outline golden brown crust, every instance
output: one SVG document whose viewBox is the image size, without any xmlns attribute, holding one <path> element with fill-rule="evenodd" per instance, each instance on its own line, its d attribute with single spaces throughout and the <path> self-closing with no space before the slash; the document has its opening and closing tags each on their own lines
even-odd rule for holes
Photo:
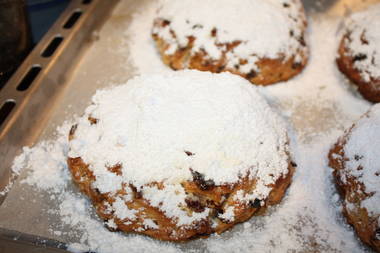
<svg viewBox="0 0 380 253">
<path fill-rule="evenodd" d="M 145 234 L 160 240 L 175 241 L 182 241 L 202 236 L 208 235 L 214 232 L 220 233 L 234 226 L 234 225 L 245 221 L 254 215 L 262 214 L 268 206 L 279 203 L 284 195 L 287 188 L 290 185 L 292 176 L 295 170 L 294 164 L 289 162 L 288 173 L 276 181 L 268 198 L 262 201 L 259 200 L 243 204 L 234 198 L 240 189 L 247 193 L 249 193 L 255 189 L 256 183 L 256 179 L 251 179 L 247 176 L 235 184 L 223 185 L 216 185 L 210 180 L 204 180 L 203 176 L 197 172 L 193 172 L 193 180 L 182 182 L 181 184 L 188 196 L 186 200 L 187 206 L 181 207 L 189 213 L 200 212 L 207 208 L 212 209 L 210 216 L 192 224 L 191 226 L 177 226 L 176 222 L 168 217 L 161 211 L 157 208 L 150 205 L 149 201 L 145 199 L 143 194 L 137 191 L 133 185 L 123 185 L 123 189 L 115 195 L 101 194 L 97 189 L 92 186 L 96 179 L 86 163 L 79 157 L 75 158 L 68 158 L 68 166 L 71 172 L 73 180 L 78 186 L 80 190 L 90 198 L 99 216 L 105 221 L 113 219 L 117 226 L 117 230 L 125 232 L 131 232 Z M 114 202 L 117 196 L 127 196 L 126 187 L 130 187 L 133 191 L 132 201 L 125 202 L 129 209 L 137 210 L 136 215 L 137 219 L 128 221 L 119 219 L 111 212 L 107 211 L 107 207 Z M 223 213 L 227 208 L 233 206 L 234 208 L 235 219 L 232 221 L 227 221 L 220 218 L 218 214 Z M 143 227 L 144 219 L 150 219 L 157 225 L 156 229 Z M 110 172 L 121 173 L 117 165 L 111 168 L 108 168 Z M 157 182 L 151 182 L 160 189 L 165 186 L 161 183 Z M 74 139 L 75 125 L 70 133 L 69 139 Z"/>
<path fill-rule="evenodd" d="M 288 57 L 281 55 L 277 58 L 273 59 L 267 58 L 259 58 L 256 64 L 259 71 L 252 70 L 247 73 L 240 71 L 238 67 L 245 64 L 243 59 L 233 68 L 227 67 L 228 63 L 226 55 L 242 42 L 240 41 L 235 41 L 228 43 L 220 43 L 216 45 L 221 51 L 221 57 L 213 61 L 203 49 L 192 53 L 195 37 L 188 37 L 188 42 L 186 46 L 178 49 L 172 54 L 167 54 L 166 52 L 170 45 L 166 40 L 160 37 L 155 33 L 151 33 L 161 56 L 163 62 L 175 70 L 185 69 L 185 68 L 218 73 L 227 71 L 241 76 L 254 84 L 263 86 L 273 84 L 282 81 L 286 81 L 301 72 L 306 65 L 308 58 L 306 44 L 304 38 L 304 31 L 306 27 L 306 21 L 305 21 L 301 36 L 297 39 L 299 43 L 299 47 L 297 51 L 300 59 L 295 60 L 295 55 Z M 154 21 L 154 30 L 158 30 L 170 25 L 170 21 L 159 18 Z M 176 31 L 170 30 L 173 38 L 176 38 Z M 218 30 L 214 28 L 213 32 L 215 36 Z M 299 11 L 303 12 L 303 8 Z"/>
<path fill-rule="evenodd" d="M 380 102 L 380 79 L 375 79 L 374 77 L 370 77 L 370 81 L 366 81 L 362 76 L 361 71 L 354 66 L 355 61 L 360 60 L 360 56 L 351 56 L 350 50 L 347 46 L 346 41 L 350 41 L 350 33 L 348 32 L 342 37 L 338 51 L 339 56 L 336 60 L 337 65 L 340 71 L 347 76 L 347 78 L 353 82 L 357 86 L 359 91 L 365 99 L 375 103 Z"/>
<path fill-rule="evenodd" d="M 348 223 L 353 226 L 359 238 L 365 243 L 374 249 L 375 251 L 380 252 L 380 241 L 377 236 L 379 232 L 380 228 L 377 221 L 377 217 L 371 216 L 366 209 L 361 206 L 361 202 L 371 196 L 365 192 L 365 186 L 353 176 L 348 176 L 346 173 L 346 179 L 344 183 L 341 178 L 341 174 L 345 168 L 345 164 L 348 159 L 345 155 L 344 151 L 344 147 L 347 143 L 347 139 L 354 125 L 344 136 L 340 138 L 330 151 L 328 156 L 329 158 L 329 166 L 334 169 L 333 174 L 338 191 L 343 200 L 343 214 L 346 218 Z M 352 206 L 349 209 L 348 205 Z"/>
</svg>

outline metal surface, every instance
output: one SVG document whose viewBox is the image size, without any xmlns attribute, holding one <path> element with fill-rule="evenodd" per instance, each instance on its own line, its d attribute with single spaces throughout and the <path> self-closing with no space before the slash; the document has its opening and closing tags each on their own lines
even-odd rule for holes
<svg viewBox="0 0 380 253">
<path fill-rule="evenodd" d="M 23 146 L 31 145 L 41 133 L 54 108 L 54 102 L 58 101 L 60 94 L 64 89 L 72 71 L 80 61 L 81 57 L 94 40 L 93 32 L 98 30 L 119 0 L 94 0 L 90 1 L 74 0 L 59 18 L 54 25 L 34 49 L 0 92 L 0 107 L 7 101 L 14 101 L 16 105 L 0 127 L 0 191 L 14 179 L 10 169 L 12 161 L 21 150 Z M 27 250 L 31 252 L 47 252 L 45 249 L 31 245 L 44 241 L 48 248 L 57 248 L 54 242 L 45 240 L 32 235 L 28 236 L 18 232 L 9 232 L 12 230 L 0 230 L 0 252 L 21 252 Z M 41 70 L 28 88 L 21 91 L 16 89 L 30 69 L 37 65 Z M 61 36 L 63 40 L 50 57 L 42 57 L 42 53 L 56 36 Z M 69 30 L 62 26 L 67 22 L 73 13 L 78 11 L 82 14 Z M 0 203 L 5 199 L 1 196 Z M 17 238 L 17 244 L 15 244 L 14 238 Z"/>
<path fill-rule="evenodd" d="M 82 53 L 92 40 L 92 32 L 100 25 L 117 1 L 113 0 L 103 1 L 99 0 L 95 0 L 88 4 L 84 4 L 79 0 L 74 0 L 47 34 L 35 48 L 9 81 L 0 93 L 0 106 L 7 101 L 14 101 L 16 106 L 0 127 L 0 156 L 2 161 L 0 169 L 0 189 L 2 189 L 8 184 L 11 177 L 9 168 L 13 159 L 23 146 L 31 144 L 40 133 L 46 120 L 53 107 L 52 104 L 65 85 L 67 79 Z M 16 89 L 26 74 L 33 66 L 37 66 L 41 68 L 40 72 L 27 90 L 21 91 Z M 55 36 L 59 36 L 64 39 L 51 57 L 42 57 L 41 54 L 46 48 Z M 82 15 L 71 29 L 64 29 L 63 25 L 70 17 L 77 10 L 81 11 Z"/>
<path fill-rule="evenodd" d="M 11 180 L 10 167 L 14 158 L 21 150 L 22 146 L 31 145 L 38 140 L 50 138 L 54 135 L 54 129 L 75 114 L 81 113 L 88 104 L 91 96 L 97 89 L 128 80 L 133 74 L 133 67 L 128 58 L 127 46 L 124 52 L 118 51 L 126 40 L 123 34 L 131 19 L 134 11 L 150 0 L 121 0 L 98 34 L 94 33 L 116 4 L 117 0 L 92 0 L 91 4 L 85 5 L 80 1 L 73 0 L 71 4 L 44 38 L 0 93 L 0 107 L 6 100 L 15 100 L 16 106 L 10 115 L 0 127 L 0 190 Z M 74 233 L 63 236 L 54 235 L 49 230 L 51 224 L 58 223 L 59 217 L 42 211 L 58 205 L 48 194 L 38 193 L 31 186 L 20 184 L 18 179 L 0 209 L 0 252 L 21 252 L 21 248 L 30 252 L 59 252 L 66 247 L 58 241 L 69 241 L 76 236 Z M 355 6 L 358 0 L 343 0 L 339 1 L 327 0 L 316 1 L 312 0 L 303 1 L 308 12 L 334 13 L 334 15 L 343 15 L 346 11 L 345 6 Z M 17 87 L 24 76 L 31 67 L 37 65 L 43 69 L 28 89 L 24 91 L 18 91 Z M 45 58 L 40 55 L 55 36 L 60 36 L 64 39 L 51 57 Z M 64 29 L 63 26 L 75 10 L 81 10 L 82 14 L 75 25 L 70 29 Z M 42 245 L 46 248 L 34 249 L 30 246 Z M 22 172 L 20 179 L 26 176 L 26 171 Z M 76 229 L 67 227 L 68 231 Z"/>
</svg>

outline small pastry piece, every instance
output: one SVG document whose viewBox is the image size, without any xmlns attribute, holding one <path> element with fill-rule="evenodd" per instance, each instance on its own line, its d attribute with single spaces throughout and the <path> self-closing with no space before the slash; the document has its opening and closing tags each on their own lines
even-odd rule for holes
<svg viewBox="0 0 380 253">
<path fill-rule="evenodd" d="M 341 40 L 338 52 L 337 64 L 341 72 L 343 72 L 352 82 L 358 86 L 358 89 L 364 98 L 372 102 L 380 102 L 380 34 L 379 30 L 380 24 L 380 4 L 377 4 L 364 11 L 356 13 L 350 16 L 346 23 L 345 31 Z"/>
<path fill-rule="evenodd" d="M 175 70 L 188 68 L 219 73 L 225 71 L 237 74 L 257 85 L 266 85 L 287 80 L 298 74 L 306 65 L 308 57 L 308 50 L 305 40 L 305 32 L 307 24 L 303 7 L 300 0 L 216 0 L 165 0 L 158 12 L 157 17 L 154 22 L 152 36 L 155 41 L 163 62 Z"/>
<path fill-rule="evenodd" d="M 352 225 L 360 239 L 378 252 L 380 252 L 380 147 L 380 105 L 375 105 L 341 137 L 329 153 L 329 164 L 334 169 L 333 173 L 336 181 L 337 187 L 343 199 L 343 214 L 346 216 L 348 223 Z"/>
<path fill-rule="evenodd" d="M 282 118 L 272 110 L 256 88 L 240 77 L 228 73 L 218 74 L 187 70 L 158 75 L 136 77 L 126 84 L 107 90 L 98 91 L 83 116 L 70 132 L 70 147 L 68 163 L 74 181 L 85 194 L 89 196 L 99 215 L 110 229 L 145 234 L 161 240 L 179 241 L 223 231 L 262 212 L 269 206 L 280 202 L 291 180 L 295 168 L 290 157 L 287 130 Z"/>
</svg>

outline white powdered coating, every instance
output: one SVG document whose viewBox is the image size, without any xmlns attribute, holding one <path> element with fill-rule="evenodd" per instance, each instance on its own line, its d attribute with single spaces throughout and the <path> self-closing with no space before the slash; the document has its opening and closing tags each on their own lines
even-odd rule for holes
<svg viewBox="0 0 380 253">
<path fill-rule="evenodd" d="M 193 212 L 191 216 L 188 215 L 186 211 L 180 207 L 186 207 L 187 205 L 185 201 L 186 196 L 187 196 L 183 188 L 180 184 L 165 184 L 165 187 L 161 190 L 154 186 L 152 187 L 144 187 L 142 192 L 145 199 L 149 201 L 151 206 L 157 207 L 166 214 L 166 216 L 176 221 L 176 226 L 191 225 L 195 221 L 199 221 L 204 219 L 208 217 L 210 213 L 210 209 L 208 208 L 201 212 Z"/>
<path fill-rule="evenodd" d="M 368 82 L 371 82 L 371 77 L 375 79 L 380 79 L 380 34 L 379 30 L 380 24 L 380 4 L 372 6 L 366 10 L 352 15 L 347 22 L 347 30 L 350 32 L 349 39 L 344 40 L 348 49 L 348 54 L 353 57 L 358 56 L 365 56 L 365 59 L 355 61 L 354 66 L 361 71 L 361 75 L 364 80 Z"/>
<path fill-rule="evenodd" d="M 68 147 L 67 143 L 67 139 L 64 135 L 68 130 L 71 124 L 67 123 L 57 130 L 59 137 L 54 141 L 44 141 L 39 143 L 32 148 L 24 147 L 23 149 L 23 153 L 16 157 L 13 165 L 13 169 L 20 170 L 23 168 L 37 168 L 28 172 L 28 176 L 21 182 L 31 184 L 37 184 L 41 189 L 45 190 L 52 189 L 53 192 L 60 192 L 65 186 L 64 179 L 71 179 L 66 163 Z"/>
<path fill-rule="evenodd" d="M 93 186 L 101 192 L 114 194 L 122 188 L 123 183 L 132 184 L 139 189 L 152 206 L 159 208 L 166 216 L 175 220 L 178 226 L 188 225 L 206 218 L 210 215 L 210 209 L 190 215 L 181 207 L 187 206 L 185 200 L 186 194 L 180 183 L 194 180 L 191 170 L 201 173 L 207 179 L 212 179 L 215 184 L 236 183 L 242 177 L 249 176 L 257 179 L 256 187 L 251 194 L 246 194 L 241 202 L 267 198 L 276 180 L 287 174 L 289 161 L 287 146 L 287 131 L 283 121 L 268 105 L 256 88 L 243 78 L 228 73 L 216 74 L 191 70 L 186 70 L 159 75 L 149 75 L 137 77 L 120 86 L 107 90 L 98 91 L 92 100 L 93 104 L 87 108 L 84 116 L 80 119 L 75 131 L 75 137 L 70 143 L 69 157 L 81 157 L 96 177 Z M 135 213 L 122 201 L 118 197 L 113 204 L 114 215 L 120 219 L 136 220 Z M 106 168 L 121 164 L 122 175 L 117 175 Z M 153 182 L 163 182 L 163 189 L 148 184 Z M 89 116 L 97 119 L 97 124 L 92 124 L 88 121 Z"/>
<path fill-rule="evenodd" d="M 258 194 L 267 195 L 269 191 L 265 186 L 272 183 L 281 176 L 287 173 L 288 161 L 286 146 L 287 139 L 285 125 L 279 116 L 273 112 L 255 88 L 248 81 L 228 73 L 217 74 L 195 71 L 185 71 L 159 75 L 143 76 L 132 79 L 128 83 L 109 90 L 98 91 L 93 98 L 93 104 L 86 109 L 86 113 L 79 121 L 74 140 L 71 141 L 69 157 L 80 157 L 88 164 L 95 175 L 102 183 L 96 183 L 101 192 L 113 192 L 120 188 L 122 182 L 132 183 L 137 187 L 156 181 L 160 182 L 175 183 L 192 179 L 190 168 L 205 175 L 205 179 L 212 179 L 217 184 L 238 182 L 240 176 L 246 176 L 248 171 L 252 177 L 257 177 L 264 182 L 257 187 Z M 117 176 L 107 170 L 106 166 L 110 167 L 118 164 L 122 165 L 123 176 Z M 90 116 L 98 119 L 98 123 L 91 125 L 87 118 Z M 187 155 L 186 151 L 193 152 L 192 156 Z"/>
<path fill-rule="evenodd" d="M 301 37 L 304 26 L 305 16 L 301 12 L 302 6 L 299 0 L 238 0 L 234 1 L 226 0 L 183 0 L 179 1 L 173 0 L 163 0 L 157 16 L 170 21 L 170 25 L 152 31 L 171 45 L 164 53 L 172 54 L 178 49 L 187 46 L 189 36 L 195 37 L 193 52 L 205 51 L 211 59 L 219 59 L 223 49 L 216 44 L 231 43 L 237 41 L 243 42 L 226 55 L 229 68 L 233 68 L 242 58 L 249 62 L 238 69 L 245 74 L 251 70 L 259 71 L 255 63 L 261 58 L 269 58 L 274 59 L 281 58 L 282 55 L 286 57 L 294 56 L 298 59 L 302 59 L 298 51 L 300 43 L 296 40 Z M 211 36 L 213 28 L 217 28 L 217 36 Z M 170 29 L 175 32 L 176 38 L 171 34 Z"/>
<path fill-rule="evenodd" d="M 344 150 L 345 157 L 346 157 L 350 160 L 345 163 L 345 169 L 341 176 L 343 177 L 350 176 L 354 176 L 358 182 L 360 182 L 364 185 L 366 194 L 374 194 L 362 202 L 362 207 L 366 208 L 368 212 L 374 215 L 380 215 L 380 149 L 378 148 L 380 145 L 380 104 L 373 106 L 368 114 L 360 119 L 355 125 L 348 137 Z"/>
<path fill-rule="evenodd" d="M 353 96 L 346 88 L 339 72 L 336 68 L 334 59 L 340 37 L 336 33 L 340 19 L 328 19 L 323 13 L 322 17 L 314 17 L 311 27 L 311 46 L 312 52 L 310 64 L 299 77 L 282 85 L 265 88 L 273 102 L 280 104 L 284 103 L 284 111 L 295 123 L 298 138 L 297 144 L 293 149 L 298 167 L 286 197 L 279 206 L 262 217 L 256 217 L 232 230 L 221 235 L 180 244 L 168 243 L 150 239 L 144 236 L 125 235 L 107 231 L 102 222 L 94 218 L 91 203 L 74 189 L 75 194 L 60 191 L 58 207 L 52 206 L 52 211 L 57 211 L 62 223 L 68 226 L 63 228 L 58 224 L 50 224 L 55 232 L 63 231 L 63 236 L 57 238 L 70 244 L 69 251 L 82 252 L 92 251 L 101 253 L 142 252 L 266 252 L 280 253 L 285 252 L 370 252 L 361 246 L 351 227 L 347 226 L 345 220 L 340 217 L 341 206 L 331 180 L 331 172 L 327 167 L 326 156 L 330 147 L 342 133 L 343 129 L 349 127 L 354 119 L 356 119 L 370 107 L 367 103 Z M 154 18 L 155 1 L 148 1 L 136 14 L 130 26 L 126 27 L 130 36 L 131 58 L 139 74 L 167 68 L 154 53 L 155 49 L 150 37 L 150 28 Z M 67 167 L 59 166 L 67 162 L 63 159 L 56 162 L 54 169 L 57 175 L 63 170 L 67 171 Z M 34 180 L 34 190 L 42 189 L 46 180 L 41 176 L 40 180 Z M 52 153 L 63 151 L 46 149 L 43 158 L 49 160 Z M 70 178 L 60 177 L 61 182 L 71 188 Z M 68 132 L 60 134 L 65 143 L 61 148 L 66 148 Z M 121 2 L 119 7 L 129 8 L 129 2 Z M 33 166 L 29 168 L 32 174 L 41 168 Z M 313 136 L 310 142 L 304 142 L 305 136 Z M 32 147 L 30 154 L 34 153 L 39 147 Z M 64 237 L 68 234 L 79 233 L 73 237 Z M 315 109 L 324 114 L 318 114 L 308 106 Z M 119 38 L 120 32 L 111 38 Z M 119 49 L 125 52 L 125 45 Z M 54 137 L 52 142 L 57 142 Z M 56 190 L 52 188 L 48 192 Z"/>
</svg>

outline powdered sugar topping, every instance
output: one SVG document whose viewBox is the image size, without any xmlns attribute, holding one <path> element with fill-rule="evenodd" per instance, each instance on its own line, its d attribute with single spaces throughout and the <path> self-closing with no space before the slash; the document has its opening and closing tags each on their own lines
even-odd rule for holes
<svg viewBox="0 0 380 253">
<path fill-rule="evenodd" d="M 287 147 L 287 134 L 285 123 L 268 105 L 257 89 L 246 80 L 228 73 L 218 74 L 187 70 L 161 75 L 147 75 L 134 78 L 126 84 L 106 90 L 98 91 L 92 100 L 93 104 L 87 108 L 84 116 L 80 119 L 70 144 L 69 158 L 81 157 L 97 178 L 92 185 L 102 193 L 112 194 L 117 199 L 112 205 L 115 215 L 122 220 L 126 218 L 133 221 L 136 217 L 128 208 L 125 201 L 120 199 L 117 192 L 127 184 L 131 184 L 139 190 L 152 206 L 157 207 L 169 217 L 177 219 L 177 225 L 189 225 L 196 221 L 207 218 L 210 213 L 208 208 L 200 212 L 189 215 L 179 207 L 187 206 L 185 200 L 187 195 L 180 183 L 193 180 L 193 171 L 202 174 L 206 180 L 211 179 L 217 185 L 238 182 L 242 177 L 249 176 L 258 180 L 253 192 L 245 195 L 242 201 L 249 201 L 257 198 L 264 199 L 268 196 L 274 183 L 288 172 L 289 157 Z M 117 175 L 107 169 L 116 165 L 121 166 L 121 174 Z M 163 183 L 164 187 L 150 184 L 153 182 Z M 91 122 L 87 118 L 96 118 L 96 123 Z M 232 215 L 228 220 L 234 220 Z"/>
<path fill-rule="evenodd" d="M 249 61 L 238 70 L 247 73 L 252 69 L 259 71 L 256 65 L 259 58 L 269 58 L 274 59 L 293 56 L 301 60 L 300 51 L 305 54 L 306 47 L 299 51 L 299 42 L 302 38 L 306 20 L 302 10 L 302 4 L 297 0 L 287 0 L 283 1 L 273 0 L 242 0 L 236 1 L 222 0 L 218 1 L 208 0 L 184 0 L 180 1 L 164 0 L 158 12 L 158 17 L 171 23 L 163 28 L 154 27 L 153 32 L 170 44 L 165 53 L 170 55 L 180 48 L 187 47 L 189 37 L 194 37 L 195 39 L 192 51 L 197 52 L 204 50 L 211 59 L 220 59 L 225 48 L 220 44 L 242 42 L 226 55 L 229 68 L 232 68 L 242 60 Z M 174 37 L 171 30 L 175 33 Z"/>
<path fill-rule="evenodd" d="M 122 182 L 132 183 L 138 187 L 155 181 L 173 183 L 192 179 L 190 168 L 204 175 L 206 179 L 212 179 L 217 184 L 236 182 L 250 170 L 251 176 L 259 176 L 266 185 L 273 183 L 275 179 L 287 172 L 288 162 L 286 146 L 287 138 L 284 123 L 270 108 L 255 88 L 242 78 L 227 74 L 214 74 L 195 71 L 185 71 L 162 75 L 153 75 L 134 78 L 126 84 L 107 90 L 98 91 L 93 98 L 93 104 L 87 108 L 85 115 L 80 119 L 74 138 L 71 142 L 69 156 L 82 158 L 84 162 L 90 165 L 98 180 L 103 182 L 99 189 L 103 192 L 112 192 L 120 188 Z M 117 176 L 106 169 L 117 164 L 122 165 L 122 176 Z M 86 118 L 91 117 L 98 119 L 97 124 L 92 124 Z M 273 174 L 274 178 L 267 176 Z M 194 154 L 189 156 L 187 152 Z"/>
<path fill-rule="evenodd" d="M 344 149 L 345 156 L 348 160 L 345 164 L 345 170 L 341 176 L 344 178 L 347 176 L 354 176 L 358 181 L 364 185 L 365 189 L 362 190 L 371 195 L 362 202 L 362 207 L 366 208 L 368 212 L 374 215 L 380 215 L 380 149 L 378 148 L 380 145 L 380 103 L 371 108 L 371 110 L 356 123 L 349 135 L 347 143 Z"/>
<path fill-rule="evenodd" d="M 380 35 L 379 31 L 380 23 L 380 4 L 377 4 L 364 11 L 353 14 L 347 21 L 347 29 L 350 33 L 348 38 L 345 39 L 346 46 L 348 49 L 348 54 L 354 58 L 354 65 L 361 73 L 362 78 L 367 82 L 371 81 L 371 77 L 374 79 L 380 79 Z"/>
</svg>

